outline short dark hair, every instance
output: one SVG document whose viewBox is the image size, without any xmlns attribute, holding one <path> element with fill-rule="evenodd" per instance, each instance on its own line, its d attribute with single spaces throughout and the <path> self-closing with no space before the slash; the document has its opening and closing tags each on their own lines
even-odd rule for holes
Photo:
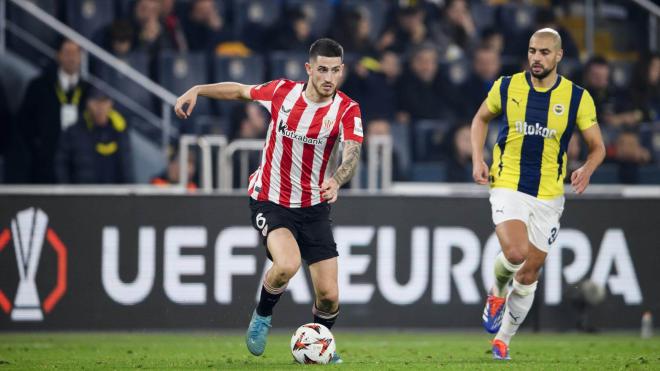
<svg viewBox="0 0 660 371">
<path fill-rule="evenodd" d="M 343 60 L 343 54 L 344 56 L 343 47 L 339 43 L 334 40 L 327 38 L 322 38 L 315 41 L 311 46 L 309 52 L 309 56 L 310 60 L 317 59 L 315 58 L 319 56 L 330 57 L 339 57 Z"/>
<path fill-rule="evenodd" d="M 609 65 L 608 60 L 601 56 L 594 56 L 589 59 L 586 63 L 584 67 L 585 71 L 589 70 L 592 66 L 604 66 L 609 67 Z"/>
</svg>

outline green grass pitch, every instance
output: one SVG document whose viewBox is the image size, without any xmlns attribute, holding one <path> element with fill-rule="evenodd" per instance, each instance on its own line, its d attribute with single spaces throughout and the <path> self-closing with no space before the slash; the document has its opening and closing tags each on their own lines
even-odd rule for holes
<svg viewBox="0 0 660 371">
<path fill-rule="evenodd" d="M 335 334 L 339 351 L 346 362 L 340 366 L 306 366 L 294 364 L 289 351 L 290 335 L 279 331 L 271 334 L 266 352 L 263 357 L 253 357 L 245 348 L 243 335 L 235 332 L 230 334 L 177 332 L 123 333 L 0 333 L 0 370 L 19 369 L 165 369 L 272 370 L 328 367 L 346 370 L 361 370 L 492 369 L 551 370 L 660 369 L 660 337 L 644 340 L 631 333 L 610 333 L 591 335 L 545 333 L 535 334 L 523 333 L 513 339 L 511 351 L 512 361 L 505 362 L 491 360 L 488 335 L 475 332 L 394 332 L 378 331 L 358 333 L 338 330 Z"/>
</svg>

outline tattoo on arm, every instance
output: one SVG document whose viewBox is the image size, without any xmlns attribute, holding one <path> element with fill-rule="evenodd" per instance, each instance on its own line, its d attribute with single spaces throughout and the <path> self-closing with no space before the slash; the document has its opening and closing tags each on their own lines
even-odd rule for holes
<svg viewBox="0 0 660 371">
<path fill-rule="evenodd" d="M 361 143 L 349 140 L 344 143 L 342 164 L 338 168 L 333 177 L 337 183 L 341 186 L 348 182 L 353 176 L 359 162 L 361 151 Z"/>
</svg>

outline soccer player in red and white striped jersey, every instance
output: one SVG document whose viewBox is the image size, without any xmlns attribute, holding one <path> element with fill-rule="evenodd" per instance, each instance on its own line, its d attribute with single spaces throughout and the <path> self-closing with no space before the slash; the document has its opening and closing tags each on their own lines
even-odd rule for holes
<svg viewBox="0 0 660 371">
<path fill-rule="evenodd" d="M 185 119 L 191 115 L 198 96 L 220 99 L 240 99 L 257 101 L 267 109 L 272 117 L 262 155 L 261 166 L 250 176 L 249 191 L 253 225 L 263 235 L 268 257 L 273 261 L 273 265 L 265 275 L 259 304 L 253 314 L 246 338 L 248 349 L 255 355 L 261 355 L 265 348 L 273 308 L 286 288 L 287 283 L 297 272 L 303 259 L 309 266 L 316 296 L 313 308 L 314 321 L 331 328 L 339 313 L 337 274 L 337 251 L 329 219 L 330 205 L 337 200 L 338 189 L 352 178 L 359 161 L 363 132 L 359 105 L 345 94 L 336 89 L 343 72 L 343 48 L 332 39 L 318 39 L 310 47 L 309 60 L 305 65 L 309 78 L 307 82 L 297 82 L 281 79 L 254 86 L 228 82 L 193 87 L 178 99 L 175 106 L 176 115 Z M 336 166 L 337 149 L 341 143 L 343 148 L 341 165 Z M 335 353 L 334 362 L 341 361 Z"/>
</svg>

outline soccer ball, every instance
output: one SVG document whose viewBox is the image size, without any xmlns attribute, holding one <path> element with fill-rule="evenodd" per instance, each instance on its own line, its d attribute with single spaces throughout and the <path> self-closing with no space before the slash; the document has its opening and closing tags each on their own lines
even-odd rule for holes
<svg viewBox="0 0 660 371">
<path fill-rule="evenodd" d="M 335 351 L 336 347 L 333 335 L 328 328 L 323 325 L 316 323 L 309 323 L 299 327 L 291 338 L 291 351 L 294 358 L 299 364 L 326 364 L 330 362 Z"/>
</svg>

